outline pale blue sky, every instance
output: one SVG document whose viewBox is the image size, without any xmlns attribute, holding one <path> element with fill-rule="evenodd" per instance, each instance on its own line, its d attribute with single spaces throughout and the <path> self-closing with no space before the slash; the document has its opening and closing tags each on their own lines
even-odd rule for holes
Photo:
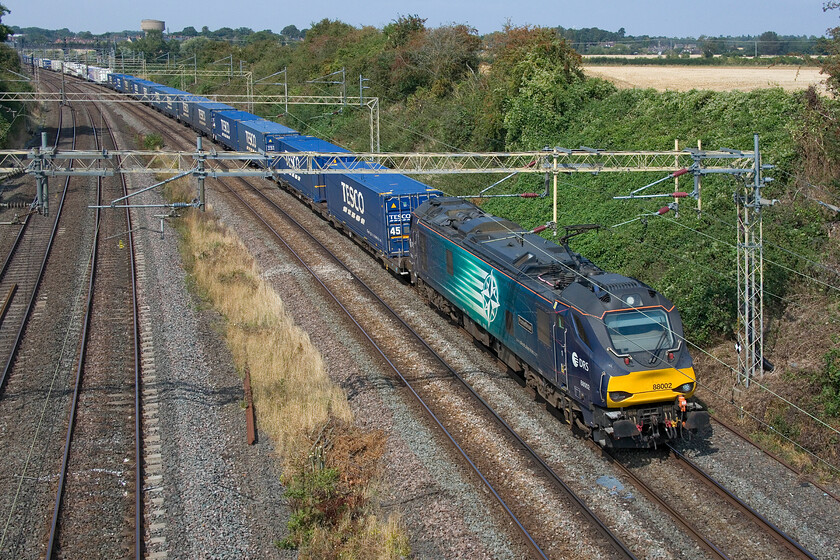
<svg viewBox="0 0 840 560">
<path fill-rule="evenodd" d="M 773 31 L 785 35 L 824 35 L 827 28 L 840 25 L 840 10 L 823 13 L 823 0 L 701 0 L 497 0 L 351 1 L 318 0 L 307 2 L 282 0 L 237 2 L 214 0 L 139 0 L 128 2 L 117 0 L 0 0 L 12 12 L 3 18 L 3 23 L 25 27 L 35 26 L 49 29 L 68 28 L 73 31 L 90 31 L 96 34 L 127 29 L 139 29 L 141 19 L 163 19 L 170 31 L 179 31 L 187 26 L 216 28 L 225 27 L 248 27 L 256 30 L 269 29 L 276 32 L 291 24 L 303 29 L 324 18 L 337 19 L 356 26 L 371 25 L 380 28 L 400 15 L 415 14 L 428 19 L 427 25 L 433 27 L 449 23 L 467 23 L 483 34 L 501 29 L 506 21 L 519 25 L 563 26 L 568 28 L 597 27 L 612 31 L 624 27 L 628 35 L 700 36 L 757 35 L 765 31 Z"/>
</svg>

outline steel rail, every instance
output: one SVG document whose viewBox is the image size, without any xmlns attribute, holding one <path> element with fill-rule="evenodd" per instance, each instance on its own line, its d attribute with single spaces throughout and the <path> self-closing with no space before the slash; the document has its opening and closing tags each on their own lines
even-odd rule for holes
<svg viewBox="0 0 840 560">
<path fill-rule="evenodd" d="M 135 252 L 130 224 L 130 210 L 126 209 L 125 218 L 128 225 L 128 237 L 131 283 L 131 299 L 133 330 L 134 390 L 134 424 L 135 440 L 134 444 L 135 464 L 135 532 L 135 558 L 142 558 L 143 547 L 142 452 L 141 411 L 141 368 L 139 330 L 139 311 L 138 307 Z M 49 540 L 46 559 L 50 559 L 54 553 L 58 531 L 58 519 L 69 458 L 72 434 L 85 360 L 85 354 L 93 306 L 101 217 L 101 210 L 97 210 L 94 229 L 95 233 L 92 245 L 88 296 L 83 323 L 83 329 L 80 354 L 77 366 L 77 374 L 66 441 Z M 106 127 L 112 143 L 117 146 L 116 137 L 112 128 L 103 115 L 102 122 Z M 98 148 L 99 140 L 95 132 L 95 124 L 86 106 L 86 112 L 94 130 L 94 142 Z M 101 201 L 102 195 L 102 178 L 99 177 L 97 187 L 97 199 Z M 122 191 L 127 193 L 127 185 L 125 177 L 121 176 Z"/>
<path fill-rule="evenodd" d="M 0 282 L 4 278 L 10 264 L 18 248 L 31 219 L 33 212 L 28 212 L 26 217 L 6 258 L 0 271 Z M 63 113 L 59 112 L 59 117 L 58 132 L 56 135 L 53 146 L 53 151 L 57 151 L 60 137 L 60 133 L 62 125 L 62 121 Z"/>
<path fill-rule="evenodd" d="M 139 559 L 143 557 L 144 541 L 143 465 L 142 400 L 142 381 L 140 331 L 138 292 L 136 266 L 136 258 L 130 209 L 126 207 L 125 212 L 130 266 L 132 311 L 133 319 L 134 391 L 134 399 L 135 419 L 134 423 L 135 441 L 134 445 L 135 461 L 135 558 Z M 110 123 L 103 117 L 103 122 L 106 127 L 113 146 L 118 147 L 116 136 Z M 123 195 L 128 195 L 128 187 L 125 175 L 120 174 Z M 102 110 L 100 106 L 100 115 Z"/>
<path fill-rule="evenodd" d="M 71 402 L 71 406 L 63 456 L 59 474 L 58 484 L 46 552 L 46 560 L 51 560 L 56 551 L 59 519 L 71 449 L 77 409 L 81 390 L 83 374 L 87 355 L 86 351 L 90 324 L 93 308 L 93 302 L 96 279 L 96 269 L 98 261 L 98 251 L 101 220 L 101 210 L 96 210 L 94 232 L 89 263 L 90 274 L 88 286 L 88 292 L 83 319 L 80 349 L 76 370 L 75 384 Z M 102 194 L 102 177 L 97 179 L 97 200 L 101 202 Z M 85 108 L 89 121 L 93 124 L 93 120 L 87 108 Z M 98 148 L 98 139 L 94 134 L 94 141 Z"/>
<path fill-rule="evenodd" d="M 816 560 L 812 554 L 778 527 L 747 504 L 707 473 L 698 465 L 689 459 L 670 444 L 666 444 L 672 456 L 679 460 L 680 464 L 699 478 L 717 493 L 753 519 L 769 533 L 794 556 Z"/>
<path fill-rule="evenodd" d="M 131 273 L 131 282 L 133 325 L 135 404 L 135 529 L 135 559 L 143 559 L 144 541 L 143 461 L 142 404 L 142 384 L 140 328 L 136 259 L 130 209 L 126 208 L 125 213 L 128 230 L 128 243 Z M 128 188 L 125 176 L 121 174 L 122 193 L 127 196 Z M 116 138 L 110 125 L 107 126 L 114 146 L 117 146 Z"/>
<path fill-rule="evenodd" d="M 62 194 L 55 217 L 54 222 L 41 264 L 23 316 L 9 355 L 0 377 L 0 398 L 2 397 L 4 390 L 22 340 L 30 316 L 35 305 L 37 293 L 44 275 L 57 233 L 65 201 L 69 191 L 70 177 L 68 176 L 65 181 Z M 57 147 L 62 128 L 63 120 L 63 111 L 59 116 L 59 121 L 55 143 Z M 72 112 L 73 122 L 72 121 L 73 133 L 72 145 L 75 150 L 76 138 L 76 121 L 75 112 Z"/>
<path fill-rule="evenodd" d="M 792 473 L 798 477 L 805 480 L 810 484 L 822 492 L 836 501 L 840 503 L 840 496 L 839 496 L 812 478 L 806 475 L 777 455 L 759 445 L 747 436 L 740 432 L 736 427 L 716 416 L 711 416 L 712 421 L 716 422 L 753 447 L 757 449 L 770 458 L 776 461 Z"/>
<path fill-rule="evenodd" d="M 2 307 L 0 307 L 0 325 L 1 325 L 10 306 L 14 295 L 18 288 L 18 284 L 14 283 L 10 288 L 4 300 Z"/>
<path fill-rule="evenodd" d="M 667 503 L 664 498 L 645 483 L 625 465 L 610 451 L 601 447 L 590 440 L 587 445 L 598 451 L 627 477 L 631 479 L 639 490 L 668 513 L 674 521 L 678 524 L 709 554 L 716 558 L 728 560 L 728 556 L 709 540 L 690 522 L 681 514 Z"/>
<path fill-rule="evenodd" d="M 28 227 L 32 214 L 33 213 L 28 213 L 16 236 L 16 238 L 0 270 L 0 282 L 4 278 L 20 244 Z"/>
</svg>

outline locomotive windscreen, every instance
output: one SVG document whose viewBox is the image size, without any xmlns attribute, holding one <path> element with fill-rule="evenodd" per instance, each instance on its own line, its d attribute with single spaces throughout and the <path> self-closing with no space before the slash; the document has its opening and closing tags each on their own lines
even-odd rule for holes
<svg viewBox="0 0 840 560">
<path fill-rule="evenodd" d="M 638 352 L 653 352 L 673 346 L 673 334 L 670 327 L 667 315 L 663 309 L 645 309 L 607 313 L 604 320 L 613 345 L 613 349 L 619 354 L 626 354 Z"/>
</svg>

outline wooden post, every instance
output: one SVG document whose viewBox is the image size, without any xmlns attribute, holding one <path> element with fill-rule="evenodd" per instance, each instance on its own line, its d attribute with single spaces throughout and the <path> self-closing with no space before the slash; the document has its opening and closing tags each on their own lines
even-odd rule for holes
<svg viewBox="0 0 840 560">
<path fill-rule="evenodd" d="M 254 411 L 252 394 L 250 382 L 250 372 L 248 367 L 246 367 L 245 372 L 244 387 L 246 403 L 246 440 L 248 445 L 253 445 L 256 441 L 255 415 Z"/>
</svg>

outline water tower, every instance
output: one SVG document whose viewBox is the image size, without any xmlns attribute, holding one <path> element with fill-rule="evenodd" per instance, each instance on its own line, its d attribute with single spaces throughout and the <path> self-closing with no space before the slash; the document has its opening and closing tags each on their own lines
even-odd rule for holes
<svg viewBox="0 0 840 560">
<path fill-rule="evenodd" d="M 162 33 L 165 29 L 165 23 L 164 21 L 149 19 L 145 19 L 141 21 L 141 29 L 144 33 L 148 33 L 150 31 L 158 31 Z"/>
</svg>

